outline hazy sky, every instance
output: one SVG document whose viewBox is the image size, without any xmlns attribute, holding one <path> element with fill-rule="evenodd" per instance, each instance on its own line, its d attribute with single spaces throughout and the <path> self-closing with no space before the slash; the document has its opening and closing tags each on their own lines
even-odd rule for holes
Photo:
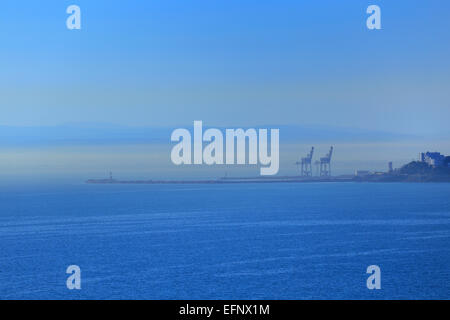
<svg viewBox="0 0 450 320">
<path fill-rule="evenodd" d="M 53 0 L 33 1 L 5 0 L 0 7 L 0 115 L 0 125 L 52 125 L 70 122 L 102 122 L 133 125 L 166 125 L 191 124 L 193 120 L 203 120 L 206 124 L 221 126 L 247 126 L 271 124 L 317 124 L 347 126 L 416 134 L 449 132 L 450 104 L 450 2 L 446 0 L 370 1 L 313 1 L 175 0 L 147 1 Z M 80 5 L 82 13 L 82 31 L 69 31 L 66 27 L 66 7 L 72 4 Z M 366 27 L 366 7 L 371 4 L 380 5 L 382 12 L 382 30 L 369 31 Z"/>
</svg>

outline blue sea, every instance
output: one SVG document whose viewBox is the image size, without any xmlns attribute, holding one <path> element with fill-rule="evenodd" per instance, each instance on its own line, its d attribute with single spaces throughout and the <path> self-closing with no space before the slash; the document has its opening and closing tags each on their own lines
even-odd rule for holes
<svg viewBox="0 0 450 320">
<path fill-rule="evenodd" d="M 0 187 L 0 299 L 450 299 L 450 184 L 358 183 L 272 183 L 268 184 L 189 185 L 83 185 L 11 187 Z M 81 269 L 81 290 L 68 290 L 66 286 L 66 267 L 77 264 Z M 381 270 L 381 290 L 370 290 L 366 288 L 367 268 L 377 264 Z"/>
</svg>

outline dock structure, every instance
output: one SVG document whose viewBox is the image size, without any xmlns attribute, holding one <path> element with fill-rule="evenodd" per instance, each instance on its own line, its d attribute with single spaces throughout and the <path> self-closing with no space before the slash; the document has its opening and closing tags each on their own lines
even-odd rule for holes
<svg viewBox="0 0 450 320">
<path fill-rule="evenodd" d="M 323 177 L 330 177 L 331 175 L 331 161 L 333 150 L 333 146 L 331 146 L 329 151 L 325 156 L 320 158 L 320 176 Z"/>
</svg>

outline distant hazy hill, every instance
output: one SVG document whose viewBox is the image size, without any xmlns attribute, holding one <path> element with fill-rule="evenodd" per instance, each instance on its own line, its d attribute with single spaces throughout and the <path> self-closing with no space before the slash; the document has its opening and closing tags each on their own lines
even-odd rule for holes
<svg viewBox="0 0 450 320">
<path fill-rule="evenodd" d="M 69 124 L 71 125 L 24 127 L 0 126 L 0 146 L 41 145 L 58 145 L 87 144 L 91 145 L 102 144 L 157 143 L 169 143 L 172 131 L 177 128 L 163 127 L 137 127 L 102 124 Z M 280 128 L 280 142 L 322 142 L 326 143 L 347 142 L 368 142 L 404 140 L 414 138 L 411 136 L 382 132 L 351 128 L 312 126 L 267 126 L 266 128 Z M 192 132 L 192 124 L 183 126 Z M 204 129 L 209 128 L 205 125 Z"/>
</svg>

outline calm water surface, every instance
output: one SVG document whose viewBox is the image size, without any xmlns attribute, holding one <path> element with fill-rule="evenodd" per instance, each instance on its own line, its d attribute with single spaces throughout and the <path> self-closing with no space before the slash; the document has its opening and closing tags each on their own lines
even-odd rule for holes
<svg viewBox="0 0 450 320">
<path fill-rule="evenodd" d="M 169 185 L 84 185 L 49 187 L 0 187 L 0 299 L 251 299 L 387 299 L 450 298 L 450 184 L 420 184 L 312 183 L 306 184 Z M 70 292 L 66 287 L 66 267 L 73 264 L 79 265 L 82 271 L 82 290 Z M 382 290 L 366 289 L 366 267 L 373 264 L 379 265 L 382 272 Z"/>
</svg>

